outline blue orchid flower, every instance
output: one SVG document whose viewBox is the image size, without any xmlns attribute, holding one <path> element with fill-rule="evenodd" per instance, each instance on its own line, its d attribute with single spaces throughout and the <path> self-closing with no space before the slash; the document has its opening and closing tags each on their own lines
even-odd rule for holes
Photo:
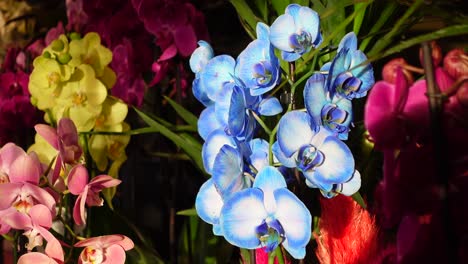
<svg viewBox="0 0 468 264">
<path fill-rule="evenodd" d="M 254 139 L 249 142 L 238 142 L 235 144 L 220 131 L 216 131 L 210 137 L 203 153 L 203 157 L 209 157 L 214 160 L 212 164 L 211 172 L 212 178 L 203 184 L 197 195 L 196 202 L 196 209 L 198 214 L 204 221 L 213 225 L 213 233 L 216 235 L 222 235 L 222 230 L 219 226 L 219 219 L 220 211 L 226 200 L 235 193 L 251 186 L 251 180 L 255 175 L 257 171 L 268 165 L 268 142 L 262 139 Z M 207 151 L 212 151 L 211 155 L 207 155 Z M 223 145 L 218 149 L 219 144 L 228 143 Z"/>
<path fill-rule="evenodd" d="M 320 31 L 320 22 L 318 13 L 308 7 L 301 6 L 297 4 L 291 4 L 286 7 L 285 14 L 279 16 L 273 23 L 270 28 L 270 40 L 273 45 L 281 51 L 282 59 L 289 62 L 294 61 L 301 57 L 304 54 L 310 51 L 312 47 L 316 47 L 320 45 L 322 41 L 322 37 Z"/>
<path fill-rule="evenodd" d="M 321 70 L 328 70 L 327 86 L 332 96 L 336 93 L 348 99 L 359 98 L 364 97 L 367 93 L 367 91 L 375 84 L 373 69 L 370 63 L 366 63 L 367 59 L 366 55 L 361 51 L 357 49 L 357 38 L 353 31 L 344 36 L 339 45 L 336 56 L 331 63 L 324 65 Z"/>
<path fill-rule="evenodd" d="M 295 168 L 302 172 L 306 180 L 306 184 L 312 188 L 319 188 L 325 196 L 329 197 L 334 193 L 341 193 L 345 195 L 353 195 L 360 187 L 360 174 L 354 168 L 354 159 L 352 154 L 347 145 L 336 137 L 327 129 L 322 126 L 316 126 L 310 115 L 305 112 L 297 111 L 291 111 L 284 115 L 280 120 L 277 135 L 277 142 L 273 146 L 273 151 L 278 160 L 286 167 Z"/>
<path fill-rule="evenodd" d="M 215 114 L 218 120 L 225 129 L 228 134 L 235 137 L 240 140 L 248 141 L 252 138 L 257 126 L 257 123 L 253 114 L 268 116 L 276 115 L 282 111 L 282 107 L 278 99 L 274 97 L 263 98 L 263 96 L 252 96 L 245 87 L 243 87 L 237 83 L 226 83 L 220 91 L 215 102 Z"/>
<path fill-rule="evenodd" d="M 275 167 L 267 166 L 257 174 L 252 188 L 248 188 L 235 193 L 225 202 L 220 214 L 219 223 L 222 229 L 225 239 L 232 244 L 242 248 L 253 249 L 264 247 L 267 252 L 273 251 L 281 242 L 285 249 L 296 259 L 303 259 L 305 256 L 305 248 L 311 237 L 311 214 L 304 204 L 291 192 L 287 188 L 286 182 L 280 172 Z"/>
<path fill-rule="evenodd" d="M 309 78 L 306 84 L 303 92 L 306 109 L 313 119 L 315 124 L 318 126 L 323 126 L 328 129 L 340 139 L 345 141 L 348 137 L 349 131 L 349 126 L 352 120 L 352 104 L 350 100 L 335 94 L 333 95 L 328 91 L 328 87 L 326 85 L 326 76 L 320 73 L 316 73 Z"/>
<path fill-rule="evenodd" d="M 254 96 L 263 94 L 274 88 L 280 80 L 281 75 L 280 73 L 279 60 L 274 53 L 274 49 L 270 43 L 269 38 L 269 29 L 267 25 L 263 23 L 257 23 L 257 39 L 251 42 L 239 55 L 236 62 L 235 73 L 236 75 L 250 91 L 250 94 Z"/>
<path fill-rule="evenodd" d="M 199 47 L 195 49 L 190 58 L 189 62 L 191 70 L 195 73 L 195 77 L 192 84 L 192 90 L 194 95 L 200 102 L 206 106 L 212 105 L 213 101 L 208 97 L 206 89 L 203 83 L 200 82 L 200 73 L 204 68 L 210 59 L 211 60 L 214 56 L 214 52 L 210 44 L 205 41 L 201 40 L 198 43 Z"/>
</svg>

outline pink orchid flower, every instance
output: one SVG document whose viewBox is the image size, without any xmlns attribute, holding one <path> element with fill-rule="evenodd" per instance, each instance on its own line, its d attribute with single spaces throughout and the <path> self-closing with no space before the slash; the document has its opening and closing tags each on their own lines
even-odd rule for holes
<svg viewBox="0 0 468 264">
<path fill-rule="evenodd" d="M 38 252 L 31 252 L 21 256 L 18 260 L 17 264 L 28 264 L 32 263 L 37 264 L 61 264 L 64 262 L 58 262 L 45 254 Z"/>
<path fill-rule="evenodd" d="M 80 255 L 78 262 L 78 264 L 86 264 L 90 263 L 97 264 L 121 264 L 125 263 L 126 256 L 124 252 L 133 248 L 134 244 L 132 240 L 127 237 L 123 235 L 105 235 L 107 236 L 102 236 L 90 238 L 79 242 L 74 245 L 76 247 L 85 247 L 85 248 Z"/>
<path fill-rule="evenodd" d="M 70 172 L 68 178 L 68 187 L 70 192 L 75 195 L 79 195 L 74 206 L 73 215 L 74 220 L 77 225 L 84 225 L 86 221 L 85 204 L 89 206 L 103 206 L 103 199 L 99 195 L 102 189 L 116 186 L 122 181 L 115 179 L 108 175 L 100 175 L 94 178 L 90 182 L 87 170 L 83 165 L 76 165 Z"/>
<path fill-rule="evenodd" d="M 10 167 L 14 160 L 15 160 L 20 156 L 25 153 L 24 150 L 19 147 L 13 143 L 6 143 L 0 150 L 0 184 L 11 182 L 10 181 L 8 176 L 10 172 Z"/>
<path fill-rule="evenodd" d="M 81 147 L 79 144 L 79 138 L 78 133 L 76 127 L 71 119 L 67 118 L 63 118 L 59 121 L 57 129 L 47 125 L 43 124 L 37 124 L 35 127 L 36 132 L 41 136 L 54 148 L 59 151 L 59 153 L 56 160 L 56 164 L 52 174 L 50 176 L 49 182 L 55 185 L 59 176 L 62 167 L 66 164 L 76 164 L 80 158 L 83 152 Z"/>
<path fill-rule="evenodd" d="M 39 204 L 32 207 L 27 214 L 15 214 L 7 215 L 5 220 L 12 228 L 25 231 L 24 235 L 28 237 L 29 241 L 26 245 L 26 247 L 29 251 L 33 250 L 37 246 L 43 246 L 43 238 L 48 242 L 45 248 L 45 254 L 56 261 L 59 261 L 63 263 L 64 259 L 63 251 L 60 242 L 48 230 L 52 225 L 52 216 L 50 211 L 46 206 Z"/>
<path fill-rule="evenodd" d="M 16 215 L 27 214 L 34 205 L 43 204 L 53 214 L 55 214 L 55 200 L 51 194 L 38 186 L 39 180 L 42 173 L 42 166 L 34 152 L 27 154 L 23 151 L 11 145 L 3 147 L 1 152 L 2 164 L 2 173 L 6 173 L 10 182 L 0 184 L 0 211 L 2 215 L 9 215 L 9 217 L 19 217 Z M 4 228 L 2 224 L 2 229 Z"/>
<path fill-rule="evenodd" d="M 79 139 L 77 130 L 75 125 L 71 119 L 67 118 L 63 118 L 59 121 L 57 129 L 47 125 L 43 124 L 39 124 L 35 126 L 36 132 L 40 135 L 52 146 L 59 151 L 61 160 L 65 163 L 73 164 L 78 161 L 82 154 L 82 149 L 79 143 Z"/>
<path fill-rule="evenodd" d="M 410 87 L 401 69 L 398 68 L 394 84 L 384 81 L 380 81 L 375 84 L 369 95 L 365 108 L 365 125 L 375 143 L 376 147 L 381 149 L 392 148 L 397 148 L 407 143 L 409 135 L 413 139 L 418 138 L 423 131 L 428 127 L 429 121 L 429 116 L 425 81 L 419 81 L 415 83 Z"/>
</svg>

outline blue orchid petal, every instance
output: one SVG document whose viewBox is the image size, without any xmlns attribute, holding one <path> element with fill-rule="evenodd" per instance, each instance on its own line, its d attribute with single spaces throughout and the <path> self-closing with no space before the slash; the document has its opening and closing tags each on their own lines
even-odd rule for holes
<svg viewBox="0 0 468 264">
<path fill-rule="evenodd" d="M 276 204 L 274 195 L 274 191 L 280 188 L 286 188 L 287 186 L 284 178 L 282 174 L 275 168 L 271 166 L 267 166 L 260 171 L 257 175 L 254 182 L 253 186 L 262 190 L 264 195 L 264 205 L 266 210 L 270 215 L 276 211 Z"/>
<path fill-rule="evenodd" d="M 350 64 L 352 74 L 358 78 L 362 81 L 359 91 L 355 94 L 355 98 L 360 98 L 366 95 L 368 90 L 372 88 L 375 82 L 373 69 L 371 63 L 363 63 L 368 60 L 366 56 L 362 51 L 356 50 L 358 51 L 353 52 L 351 58 L 351 66 Z M 360 65 L 359 68 L 355 66 Z"/>
<path fill-rule="evenodd" d="M 251 165 L 255 167 L 258 171 L 267 166 L 268 166 L 269 162 L 268 156 L 269 150 L 269 145 L 267 141 L 259 138 L 256 138 L 249 142 L 250 147 L 252 152 L 250 156 L 249 157 L 249 161 Z"/>
<path fill-rule="evenodd" d="M 222 227 L 218 224 L 213 224 L 213 229 L 212 227 L 213 234 L 219 236 L 223 236 L 223 234 Z"/>
<path fill-rule="evenodd" d="M 212 171 L 212 178 L 215 186 L 222 197 L 228 197 L 232 194 L 246 187 L 244 183 L 243 176 L 243 162 L 242 157 L 236 148 L 228 145 L 224 145 L 216 156 Z"/>
<path fill-rule="evenodd" d="M 228 125 L 230 133 L 235 136 L 239 135 L 244 129 L 246 116 L 246 108 L 244 98 L 244 94 L 243 89 L 235 85 L 234 87 L 230 101 L 228 121 Z"/>
<path fill-rule="evenodd" d="M 293 47 L 291 47 L 289 41 L 289 37 L 294 34 L 296 29 L 294 19 L 289 13 L 281 15 L 274 21 L 270 27 L 270 33 L 269 37 L 271 44 L 277 48 L 282 51 L 291 52 L 293 51 Z"/>
<path fill-rule="evenodd" d="M 211 174 L 212 172 L 214 161 L 220 150 L 224 145 L 228 145 L 234 147 L 236 146 L 235 140 L 231 137 L 227 135 L 223 130 L 214 130 L 208 137 L 203 145 L 202 150 L 202 156 L 204 167 L 207 173 Z"/>
<path fill-rule="evenodd" d="M 255 138 L 249 142 L 249 145 L 252 151 L 252 153 L 257 152 L 263 152 L 268 153 L 269 149 L 269 143 L 265 140 L 261 138 Z"/>
<path fill-rule="evenodd" d="M 344 183 L 340 184 L 340 185 L 337 190 L 337 192 L 347 196 L 350 196 L 354 194 L 358 191 L 359 191 L 361 184 L 361 176 L 359 172 L 356 169 L 351 179 Z"/>
<path fill-rule="evenodd" d="M 354 172 L 354 159 L 352 154 L 347 145 L 337 138 L 333 136 L 329 136 L 324 139 L 323 144 L 319 145 L 318 147 L 325 157 L 325 158 L 322 164 L 314 169 L 313 182 L 317 183 L 320 187 L 326 184 L 339 184 L 348 181 L 352 176 Z"/>
<path fill-rule="evenodd" d="M 260 95 L 272 89 L 276 84 L 280 75 L 279 63 L 278 58 L 275 57 L 270 44 L 269 40 L 260 40 L 258 39 L 251 42 L 238 56 L 235 71 L 236 76 L 240 79 L 247 88 L 251 89 L 251 95 Z"/>
<path fill-rule="evenodd" d="M 192 83 L 192 91 L 196 99 L 200 102 L 205 106 L 208 106 L 213 104 L 215 102 L 208 97 L 206 89 L 200 81 L 199 76 L 195 78 Z"/>
<path fill-rule="evenodd" d="M 202 185 L 197 195 L 195 202 L 195 208 L 200 218 L 206 222 L 210 224 L 219 224 L 219 218 L 222 208 L 224 204 L 223 200 L 221 196 L 217 191 L 212 179 L 209 179 Z"/>
<path fill-rule="evenodd" d="M 312 45 L 320 34 L 320 21 L 318 13 L 311 9 L 312 8 L 302 6 L 300 8 L 297 16 L 294 16 L 295 18 L 296 29 L 307 32 L 311 37 L 312 39 L 312 43 L 309 43 Z"/>
<path fill-rule="evenodd" d="M 346 34 L 341 40 L 338 47 L 337 52 L 341 51 L 344 47 L 352 51 L 357 50 L 357 38 L 354 32 L 350 32 Z"/>
<path fill-rule="evenodd" d="M 346 47 L 339 52 L 337 54 L 333 60 L 330 66 L 328 75 L 326 83 L 326 87 L 328 88 L 330 92 L 330 96 L 334 96 L 335 92 L 335 86 L 333 85 L 335 80 L 337 76 L 345 72 L 349 69 L 349 63 L 350 63 L 348 58 L 349 54 L 349 51 Z"/>
<path fill-rule="evenodd" d="M 257 235 L 257 227 L 261 225 L 268 216 L 263 204 L 263 192 L 257 188 L 249 188 L 235 193 L 230 199 L 226 201 L 221 211 L 219 223 L 222 226 L 224 238 L 230 243 L 241 248 L 254 249 L 260 247 L 260 241 Z"/>
<path fill-rule="evenodd" d="M 330 104 L 326 105 L 322 110 L 322 120 L 323 126 L 333 133 L 334 135 L 339 137 L 339 139 L 343 140 L 347 140 L 349 132 L 349 127 L 352 121 L 353 117 L 352 106 L 352 102 L 348 99 L 337 96 L 335 96 Z M 329 112 L 332 111 L 332 113 Z"/>
<path fill-rule="evenodd" d="M 269 42 L 270 29 L 269 28 L 266 24 L 262 22 L 258 22 L 256 28 L 257 39 L 262 40 L 266 40 Z"/>
<path fill-rule="evenodd" d="M 320 72 L 328 72 L 329 70 L 331 66 L 331 62 L 328 62 L 323 65 L 322 66 L 320 69 Z M 324 75 L 327 76 L 328 76 L 328 74 L 328 73 Z"/>
<path fill-rule="evenodd" d="M 207 95 L 211 100 L 215 101 L 218 93 L 221 90 L 225 83 L 234 82 L 233 75 L 234 77 L 235 60 L 231 56 L 225 55 L 220 55 L 211 59 L 205 66 L 202 71 L 199 72 L 200 76 L 200 81 L 205 88 Z"/>
<path fill-rule="evenodd" d="M 233 92 L 236 86 L 236 84 L 232 83 L 226 83 L 220 90 L 217 95 L 215 105 L 214 103 L 216 117 L 218 121 L 223 127 L 228 128 L 229 122 L 229 113 L 231 105 L 231 100 Z"/>
<path fill-rule="evenodd" d="M 292 16 L 295 20 L 295 23 L 298 18 L 299 20 L 299 13 L 301 9 L 301 6 L 298 4 L 290 4 L 286 7 L 285 12 L 285 14 L 288 14 Z"/>
<path fill-rule="evenodd" d="M 303 254 L 297 254 L 307 245 L 311 238 L 312 216 L 307 208 L 300 199 L 295 196 L 292 192 L 285 188 L 274 190 L 274 195 L 276 202 L 276 208 L 275 217 L 281 224 L 284 230 L 286 239 L 285 240 L 287 247 L 288 252 L 295 258 L 303 258 Z M 288 250 L 288 248 L 292 250 Z"/>
<path fill-rule="evenodd" d="M 197 123 L 198 131 L 202 139 L 206 140 L 209 134 L 215 130 L 219 129 L 223 129 L 223 127 L 221 123 L 217 120 L 215 112 L 215 108 L 214 105 L 213 105 L 204 109 L 201 113 Z"/>
<path fill-rule="evenodd" d="M 283 247 L 288 251 L 290 255 L 296 259 L 304 259 L 306 254 L 306 252 L 305 247 L 298 248 L 292 247 L 289 244 L 287 240 L 282 243 Z"/>
<path fill-rule="evenodd" d="M 291 168 L 295 168 L 296 166 L 295 155 L 293 155 L 290 157 L 286 157 L 286 155 L 284 154 L 279 146 L 278 142 L 275 142 L 272 147 L 272 151 L 274 155 L 281 164 L 286 167 Z"/>
<path fill-rule="evenodd" d="M 199 47 L 194 50 L 189 60 L 190 67 L 192 71 L 192 72 L 197 73 L 201 71 L 208 62 L 210 59 L 214 57 L 214 52 L 212 48 L 208 42 L 201 40 L 198 43 Z"/>
<path fill-rule="evenodd" d="M 322 125 L 322 118 L 321 113 L 323 108 L 328 102 L 326 94 L 325 81 L 326 80 L 324 75 L 320 73 L 316 73 L 310 77 L 307 81 L 303 92 L 305 105 L 308 112 L 311 116 L 317 125 Z"/>
<path fill-rule="evenodd" d="M 261 115 L 266 116 L 273 116 L 282 112 L 283 110 L 281 104 L 277 98 L 275 97 L 267 97 L 269 98 L 264 98 L 260 103 L 258 109 L 258 111 Z"/>
<path fill-rule="evenodd" d="M 282 151 L 287 157 L 291 157 L 302 146 L 310 143 L 312 138 L 315 134 L 313 130 L 314 124 L 313 120 L 311 118 L 307 113 L 298 111 L 292 111 L 287 113 L 280 119 L 277 136 L 277 140 Z"/>
<path fill-rule="evenodd" d="M 285 61 L 290 62 L 295 61 L 301 57 L 301 54 L 294 52 L 281 51 L 281 58 Z"/>
</svg>

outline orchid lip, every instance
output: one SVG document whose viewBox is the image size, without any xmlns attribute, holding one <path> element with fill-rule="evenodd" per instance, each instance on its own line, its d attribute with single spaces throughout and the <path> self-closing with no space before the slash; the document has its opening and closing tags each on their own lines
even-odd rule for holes
<svg viewBox="0 0 468 264">
<path fill-rule="evenodd" d="M 254 78 L 255 78 L 258 85 L 264 85 L 270 82 L 272 78 L 272 74 L 271 67 L 268 62 L 264 61 L 254 65 Z"/>
<path fill-rule="evenodd" d="M 265 252 L 270 252 L 274 250 L 285 238 L 284 234 L 284 230 L 282 226 L 279 221 L 275 219 L 270 219 L 270 217 L 263 221 L 261 225 L 257 227 L 257 234 L 261 243 L 262 247 L 265 247 Z"/>
<path fill-rule="evenodd" d="M 334 83 L 335 84 L 337 93 L 338 93 L 346 97 L 355 93 L 358 92 L 362 82 L 359 78 L 355 77 L 351 72 L 345 72 L 338 75 Z"/>
<path fill-rule="evenodd" d="M 301 147 L 298 152 L 298 155 L 296 160 L 297 166 L 300 171 L 307 171 L 321 165 L 324 162 L 325 158 L 324 154 L 318 149 L 313 145 L 309 144 Z"/>
<path fill-rule="evenodd" d="M 289 39 L 290 46 L 293 48 L 294 52 L 301 54 L 305 53 L 308 49 L 312 47 L 312 38 L 308 32 L 302 31 L 300 33 L 291 35 Z"/>
<path fill-rule="evenodd" d="M 348 129 L 348 127 L 341 124 L 344 124 L 348 118 L 349 114 L 348 112 L 344 110 L 339 108 L 337 105 L 333 104 L 329 104 L 325 106 L 324 106 L 321 111 L 322 121 L 324 125 L 333 131 L 340 133 L 346 132 Z"/>
</svg>

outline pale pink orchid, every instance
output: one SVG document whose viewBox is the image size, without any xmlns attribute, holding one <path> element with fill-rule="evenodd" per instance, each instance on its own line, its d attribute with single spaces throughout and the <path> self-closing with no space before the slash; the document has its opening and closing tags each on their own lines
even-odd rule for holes
<svg viewBox="0 0 468 264">
<path fill-rule="evenodd" d="M 76 247 L 84 247 L 86 248 L 82 251 L 78 260 L 78 264 L 121 264 L 125 263 L 126 256 L 125 251 L 131 250 L 134 246 L 133 241 L 129 238 L 123 235 L 105 235 L 107 236 L 102 236 L 90 238 L 79 242 L 74 245 Z"/>
<path fill-rule="evenodd" d="M 102 189 L 116 186 L 122 182 L 108 175 L 100 175 L 89 181 L 89 176 L 87 170 L 84 166 L 79 164 L 72 168 L 68 176 L 68 187 L 70 192 L 75 195 L 78 195 L 74 206 L 73 215 L 74 220 L 77 225 L 84 225 L 86 221 L 85 203 L 88 206 L 103 206 L 103 199 L 99 195 Z"/>
<path fill-rule="evenodd" d="M 32 264 L 30 263 L 39 264 L 61 264 L 65 262 L 58 262 L 45 254 L 38 252 L 31 252 L 21 256 L 18 260 L 17 264 Z"/>
<path fill-rule="evenodd" d="M 17 217 L 17 215 L 28 213 L 33 206 L 39 204 L 43 204 L 51 213 L 55 214 L 55 200 L 51 194 L 38 186 L 42 170 L 42 166 L 38 159 L 37 155 L 33 152 L 27 154 L 23 151 L 20 151 L 11 144 L 2 148 L 2 173 L 8 173 L 9 183 L 0 184 L 0 211 L 4 215 L 8 215 L 8 217 Z M 1 218 L 5 222 L 5 216 Z"/>
<path fill-rule="evenodd" d="M 10 182 L 8 175 L 9 175 L 11 165 L 17 158 L 25 153 L 24 150 L 19 147 L 13 143 L 6 143 L 0 150 L 0 184 L 6 183 Z"/>
<path fill-rule="evenodd" d="M 32 250 L 37 246 L 42 246 L 44 238 L 47 242 L 45 249 L 45 253 L 52 259 L 63 263 L 64 259 L 64 254 L 60 242 L 48 230 L 52 225 L 52 215 L 49 209 L 45 205 L 39 204 L 32 207 L 27 214 L 15 214 L 7 215 L 5 220 L 12 228 L 27 231 L 24 234 L 29 240 L 25 247 L 30 251 Z"/>
</svg>

